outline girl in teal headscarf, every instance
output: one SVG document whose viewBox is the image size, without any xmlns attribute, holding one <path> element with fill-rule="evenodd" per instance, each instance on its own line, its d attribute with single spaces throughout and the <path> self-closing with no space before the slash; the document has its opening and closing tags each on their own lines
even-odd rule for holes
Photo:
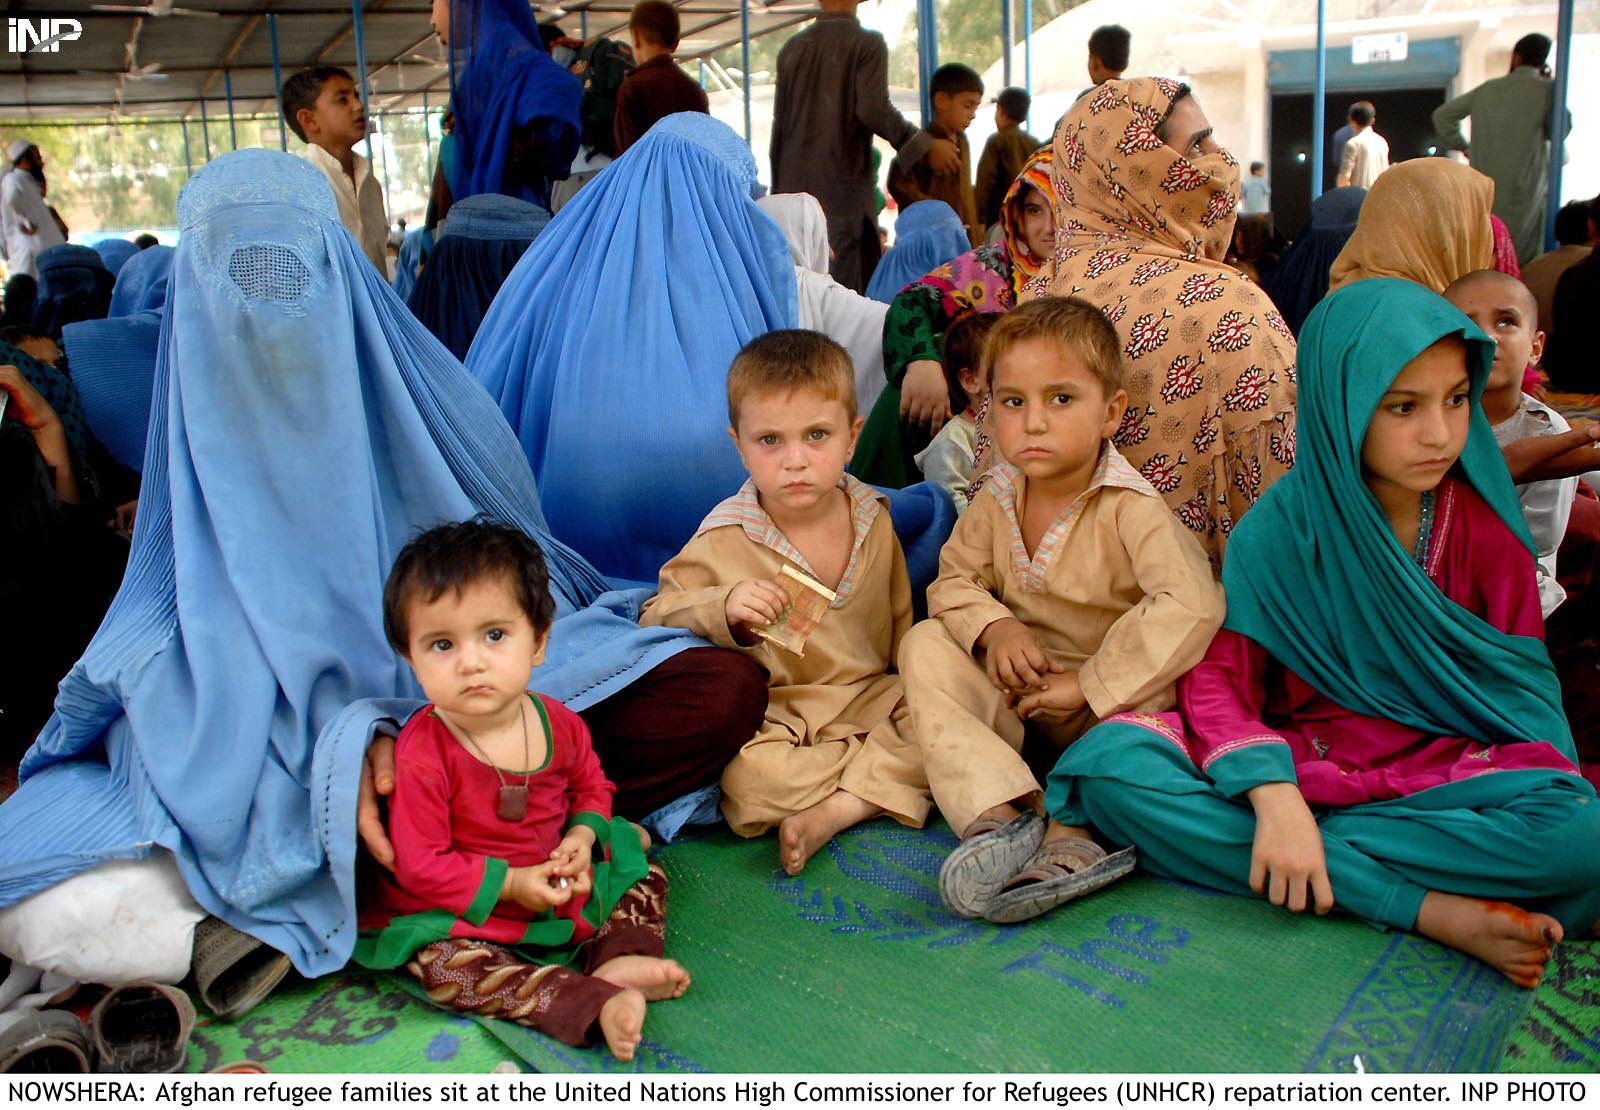
<svg viewBox="0 0 1600 1110">
<path fill-rule="evenodd" d="M 1095 824 L 1111 845 L 1137 844 L 1143 863 L 1155 872 L 1242 894 L 1253 890 L 1294 911 L 1341 907 L 1374 923 L 1417 932 L 1477 956 L 1522 986 L 1536 986 L 1557 941 L 1590 930 L 1600 916 L 1600 800 L 1580 774 L 1545 645 L 1530 543 L 1506 469 L 1478 403 L 1495 345 L 1442 298 L 1411 282 L 1375 278 L 1357 283 L 1325 300 L 1309 317 L 1300 341 L 1299 451 L 1295 468 L 1268 491 L 1233 533 L 1222 572 L 1230 613 L 1206 657 L 1179 685 L 1177 713 L 1114 716 L 1067 750 L 1048 780 L 1047 807 L 1065 825 Z"/>
</svg>

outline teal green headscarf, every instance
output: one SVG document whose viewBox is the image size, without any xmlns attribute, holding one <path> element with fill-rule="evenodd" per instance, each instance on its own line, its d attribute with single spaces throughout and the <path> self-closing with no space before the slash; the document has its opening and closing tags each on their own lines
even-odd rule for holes
<svg viewBox="0 0 1600 1110">
<path fill-rule="evenodd" d="M 1408 362 L 1443 337 L 1465 339 L 1473 405 L 1468 440 L 1456 469 L 1532 552 L 1533 545 L 1500 450 L 1479 404 L 1496 347 L 1468 318 L 1439 296 L 1414 282 L 1369 278 L 1329 296 L 1309 315 L 1299 341 L 1298 447 L 1295 467 L 1268 490 L 1230 537 L 1222 577 L 1229 609 L 1225 626 L 1247 636 L 1329 698 L 1348 709 L 1446 736 L 1462 736 L 1488 743 L 1546 740 L 1577 762 L 1555 672 L 1541 640 L 1502 632 L 1443 595 L 1397 541 L 1382 509 L 1363 479 L 1360 455 L 1368 424 L 1382 396 Z"/>
</svg>

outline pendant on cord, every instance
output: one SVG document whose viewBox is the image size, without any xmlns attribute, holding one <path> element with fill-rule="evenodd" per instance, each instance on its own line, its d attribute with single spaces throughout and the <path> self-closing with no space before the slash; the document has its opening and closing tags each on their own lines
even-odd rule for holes
<svg viewBox="0 0 1600 1110">
<path fill-rule="evenodd" d="M 517 785 L 501 785 L 497 807 L 497 817 L 508 822 L 519 822 L 526 817 L 529 789 L 527 783 Z"/>
</svg>

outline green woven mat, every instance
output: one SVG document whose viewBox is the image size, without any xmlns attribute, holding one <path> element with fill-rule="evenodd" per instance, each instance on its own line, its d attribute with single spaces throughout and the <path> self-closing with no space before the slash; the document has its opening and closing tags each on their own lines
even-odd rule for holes
<svg viewBox="0 0 1600 1110">
<path fill-rule="evenodd" d="M 1414 936 L 1382 932 L 1350 920 L 1295 917 L 1259 902 L 1145 877 L 1134 878 L 1026 926 L 1003 928 L 957 919 L 939 906 L 934 875 L 955 840 L 943 827 L 916 833 L 880 820 L 844 835 L 794 880 L 775 870 L 776 840 L 741 841 L 724 832 L 660 850 L 671 881 L 668 953 L 689 967 L 695 982 L 685 999 L 651 1005 L 636 1071 L 1182 1071 L 1349 1072 L 1404 1072 L 1495 1069 L 1520 1023 L 1506 1066 L 1536 1071 L 1592 1068 L 1599 1059 L 1595 945 L 1570 945 L 1537 995 L 1519 991 L 1482 964 Z M 504 1021 L 470 1021 L 432 1008 L 405 975 L 353 973 L 282 991 L 235 1026 L 201 1023 L 189 1059 L 194 1071 L 246 1056 L 276 1071 L 488 1071 L 503 1058 L 551 1072 L 621 1070 L 602 1049 L 574 1050 Z"/>
</svg>

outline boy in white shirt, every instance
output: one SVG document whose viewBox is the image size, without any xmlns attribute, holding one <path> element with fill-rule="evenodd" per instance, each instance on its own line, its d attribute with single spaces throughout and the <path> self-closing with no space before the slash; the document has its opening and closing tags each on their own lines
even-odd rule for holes
<svg viewBox="0 0 1600 1110">
<path fill-rule="evenodd" d="M 370 161 L 355 152 L 354 147 L 367 136 L 366 108 L 348 71 L 335 66 L 315 66 L 299 71 L 283 83 L 280 106 L 286 123 L 307 146 L 304 157 L 328 178 L 338 206 L 340 221 L 356 238 L 364 254 L 387 280 L 388 270 L 386 252 L 388 225 L 381 185 L 372 174 Z"/>
</svg>

